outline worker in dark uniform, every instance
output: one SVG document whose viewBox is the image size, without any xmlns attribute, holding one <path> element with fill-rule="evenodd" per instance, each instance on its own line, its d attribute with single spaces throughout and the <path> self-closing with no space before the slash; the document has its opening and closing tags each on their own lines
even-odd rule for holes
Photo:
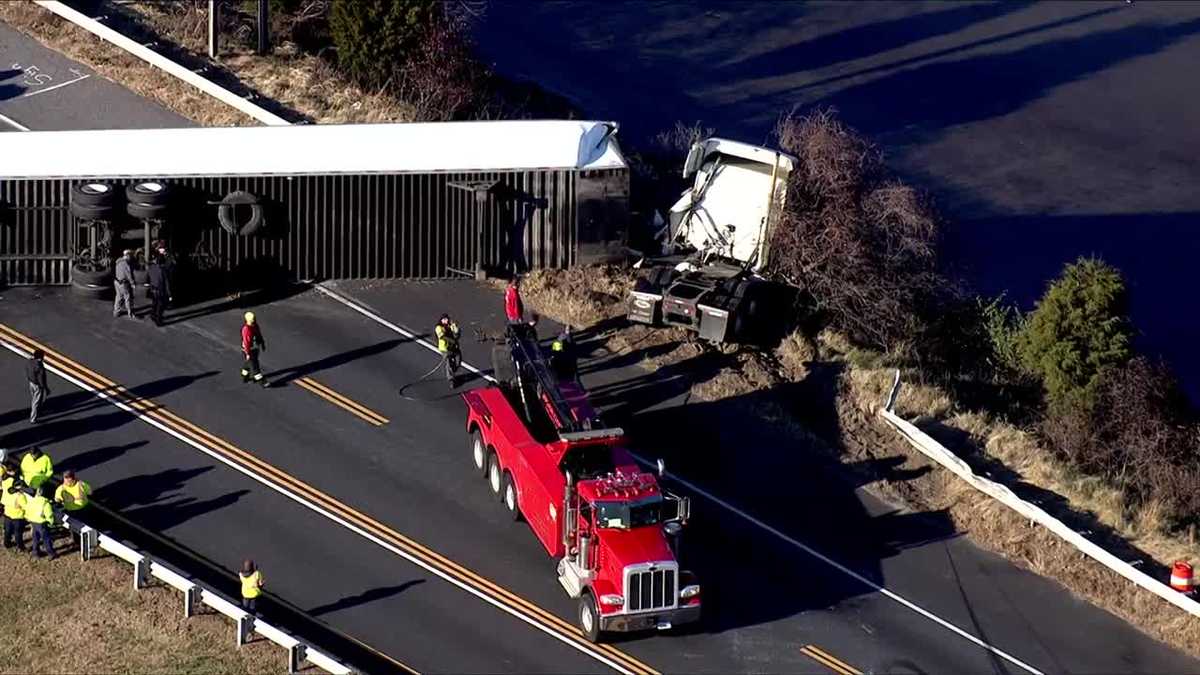
<svg viewBox="0 0 1200 675">
<path fill-rule="evenodd" d="M 577 374 L 577 361 L 574 342 L 570 327 L 566 326 L 551 343 L 551 363 L 557 378 L 561 381 L 575 381 Z"/>
<path fill-rule="evenodd" d="M 47 383 L 44 359 L 45 355 L 43 349 L 35 349 L 32 354 L 32 358 L 26 366 L 31 401 L 30 406 L 30 423 L 37 423 L 40 409 L 46 398 L 51 393 Z"/>
<path fill-rule="evenodd" d="M 265 352 L 266 347 L 260 327 L 253 312 L 246 311 L 244 315 L 244 323 L 241 329 L 241 341 L 242 351 L 245 359 L 241 372 L 243 382 L 255 381 L 265 387 L 269 385 L 260 369 L 259 356 L 260 350 Z"/>
<path fill-rule="evenodd" d="M 171 299 L 171 292 L 168 272 L 166 268 L 166 262 L 162 253 L 157 253 L 152 260 L 147 271 L 148 276 L 149 292 L 152 302 L 151 317 L 156 326 L 162 326 L 164 313 L 168 303 Z"/>
<path fill-rule="evenodd" d="M 447 380 L 452 390 L 457 384 L 457 371 L 461 364 L 460 331 L 457 325 L 448 314 L 443 314 L 435 327 L 435 334 L 437 342 L 437 349 L 442 356 Z"/>
</svg>

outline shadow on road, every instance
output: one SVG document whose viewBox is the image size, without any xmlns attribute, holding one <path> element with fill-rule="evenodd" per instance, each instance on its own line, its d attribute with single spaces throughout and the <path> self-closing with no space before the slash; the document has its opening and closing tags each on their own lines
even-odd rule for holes
<svg viewBox="0 0 1200 675">
<path fill-rule="evenodd" d="M 404 337 L 404 339 L 392 339 L 346 351 L 299 365 L 272 372 L 267 375 L 273 386 L 282 386 L 296 379 L 340 366 L 360 359 L 381 354 L 412 340 Z"/>
<path fill-rule="evenodd" d="M 353 607 L 375 601 L 395 596 L 414 586 L 424 583 L 425 579 L 415 579 L 393 586 L 371 589 L 357 595 L 345 597 L 337 601 L 309 609 L 308 613 L 314 616 L 318 616 Z"/>
</svg>

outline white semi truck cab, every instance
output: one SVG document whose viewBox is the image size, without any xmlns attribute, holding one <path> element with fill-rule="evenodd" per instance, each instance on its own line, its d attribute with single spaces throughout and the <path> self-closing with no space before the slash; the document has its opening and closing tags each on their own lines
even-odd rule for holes
<svg viewBox="0 0 1200 675">
<path fill-rule="evenodd" d="M 663 255 L 640 260 L 637 280 L 628 299 L 628 319 L 652 325 L 677 325 L 694 331 L 711 342 L 749 341 L 759 334 L 763 317 L 778 287 L 761 275 L 768 265 L 774 224 L 784 205 L 788 178 L 795 165 L 795 158 L 779 151 L 719 138 L 709 138 L 693 144 L 684 165 L 683 176 L 692 179 L 692 185 L 670 209 L 665 223 L 659 222 Z"/>
</svg>

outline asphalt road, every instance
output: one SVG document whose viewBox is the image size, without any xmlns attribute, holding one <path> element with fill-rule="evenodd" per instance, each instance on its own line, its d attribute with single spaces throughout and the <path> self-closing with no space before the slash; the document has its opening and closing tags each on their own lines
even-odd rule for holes
<svg viewBox="0 0 1200 675">
<path fill-rule="evenodd" d="M 637 446 L 645 455 L 665 457 L 672 471 L 777 529 L 773 534 L 699 495 L 684 554 L 702 576 L 710 619 L 699 633 L 670 636 L 633 636 L 617 643 L 620 650 L 655 668 L 672 672 L 825 672 L 799 649 L 813 644 L 866 672 L 1025 672 L 1014 665 L 834 567 L 833 561 L 1013 657 L 1045 672 L 1195 672 L 1200 666 L 1046 581 L 979 550 L 949 529 L 944 514 L 897 513 L 799 452 L 780 453 L 777 439 L 759 438 L 749 429 L 740 439 L 686 437 L 689 447 Z M 265 390 L 239 382 L 236 339 L 241 303 L 228 302 L 186 310 L 166 329 L 110 317 L 106 303 L 78 300 L 64 291 L 9 290 L 0 304 L 4 324 L 47 344 L 187 420 L 570 622 L 575 608 L 553 579 L 552 566 L 525 525 L 511 523 L 469 466 L 461 402 L 436 381 L 407 388 L 411 401 L 397 396 L 399 386 L 418 379 L 437 362 L 428 349 L 312 291 L 256 307 L 270 348 L 263 361 L 279 387 Z M 98 499 L 231 571 L 247 555 L 263 565 L 271 590 L 325 622 L 425 672 L 593 672 L 602 664 L 384 549 L 163 433 L 56 380 L 47 423 L 29 428 L 21 386 L 0 390 L 0 430 L 8 447 L 43 442 L 61 468 L 74 468 L 97 487 Z M 350 288 L 395 323 L 421 327 L 447 307 L 469 328 L 499 329 L 499 295 L 461 282 Z M 602 357 L 585 376 L 620 420 L 668 422 L 681 401 L 669 391 L 647 385 L 644 372 Z M 308 376 L 389 419 L 376 428 L 296 384 Z M 5 351 L 0 360 L 7 381 L 20 381 L 21 360 Z M 467 360 L 481 364 L 488 345 L 468 344 Z M 828 556 L 819 560 L 796 543 Z"/>
<path fill-rule="evenodd" d="M 0 130 L 7 131 L 33 129 L 42 130 L 130 128 L 156 128 L 194 126 L 191 121 L 139 96 L 81 64 L 45 47 L 5 24 L 0 23 Z"/>
<path fill-rule="evenodd" d="M 623 137 L 640 141 L 677 123 L 701 121 L 723 136 L 764 144 L 779 115 L 828 105 L 877 141 L 900 174 L 931 190 L 951 226 L 947 256 L 959 273 L 984 294 L 1002 293 L 1029 308 L 1066 261 L 1095 254 L 1120 268 L 1128 278 L 1141 347 L 1166 356 L 1200 402 L 1200 315 L 1191 311 L 1190 269 L 1200 254 L 1200 160 L 1200 103 L 1194 70 L 1200 59 L 1200 2 L 777 2 L 510 2 L 493 2 L 476 32 L 484 54 L 502 73 L 527 77 L 575 101 L 587 116 L 621 121 Z"/>
</svg>

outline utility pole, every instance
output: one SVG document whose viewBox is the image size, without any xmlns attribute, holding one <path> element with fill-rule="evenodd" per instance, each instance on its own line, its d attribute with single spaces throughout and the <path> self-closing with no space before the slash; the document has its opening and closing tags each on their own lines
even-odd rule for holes
<svg viewBox="0 0 1200 675">
<path fill-rule="evenodd" d="M 214 60 L 218 58 L 219 46 L 219 0 L 208 0 L 208 55 Z"/>
<path fill-rule="evenodd" d="M 269 0 L 258 0 L 257 7 L 257 54 L 264 55 L 270 52 L 270 37 L 268 9 L 269 7 Z"/>
</svg>

